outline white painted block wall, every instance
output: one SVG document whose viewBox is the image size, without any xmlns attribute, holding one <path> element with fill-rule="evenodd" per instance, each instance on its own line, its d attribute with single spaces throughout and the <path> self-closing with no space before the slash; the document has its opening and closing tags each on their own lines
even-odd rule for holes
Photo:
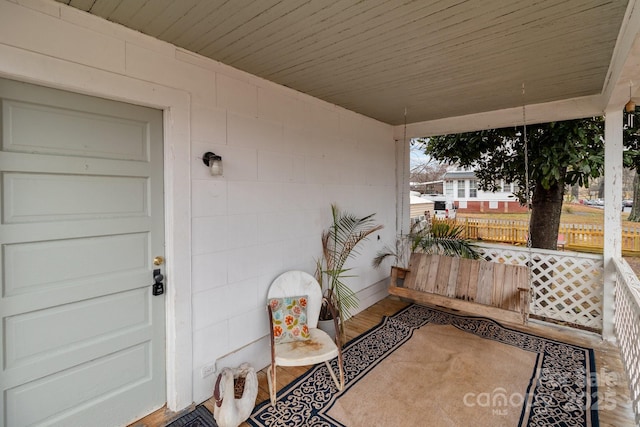
<svg viewBox="0 0 640 427">
<path fill-rule="evenodd" d="M 268 362 L 266 313 L 264 307 L 267 286 L 279 273 L 291 269 L 314 270 L 314 259 L 320 255 L 320 232 L 329 225 L 331 202 L 358 215 L 374 213 L 385 228 L 361 250 L 361 256 L 350 265 L 359 276 L 350 282 L 361 295 L 361 309 L 386 295 L 382 280 L 389 272 L 370 268 L 370 261 L 377 250 L 394 239 L 396 223 L 396 148 L 392 127 L 199 56 L 49 0 L 0 0 L 0 76 L 163 109 L 164 113 L 168 308 L 167 333 L 168 408 L 178 410 L 211 397 L 215 375 L 202 379 L 201 367 L 218 360 L 218 367 L 248 361 L 261 369 Z M 223 156 L 224 177 L 211 177 L 200 159 L 207 150 Z"/>
</svg>

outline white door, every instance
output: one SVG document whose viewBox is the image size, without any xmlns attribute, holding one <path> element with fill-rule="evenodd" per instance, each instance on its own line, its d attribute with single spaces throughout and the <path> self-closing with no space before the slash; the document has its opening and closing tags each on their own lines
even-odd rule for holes
<svg viewBox="0 0 640 427">
<path fill-rule="evenodd" d="M 162 111 L 12 81 L 0 79 L 0 155 L 1 197 L 0 242 L 1 248 L 0 351 L 1 426 L 119 426 L 141 417 L 165 404 L 165 297 L 152 295 L 152 270 L 165 268 L 153 264 L 154 257 L 164 255 L 163 207 Z"/>
</svg>

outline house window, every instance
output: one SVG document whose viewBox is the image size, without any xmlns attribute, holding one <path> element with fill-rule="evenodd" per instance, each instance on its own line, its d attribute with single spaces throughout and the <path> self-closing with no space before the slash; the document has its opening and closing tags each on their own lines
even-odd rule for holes
<svg viewBox="0 0 640 427">
<path fill-rule="evenodd" d="M 469 183 L 469 197 L 472 198 L 476 198 L 477 196 L 476 180 L 470 180 Z"/>
<path fill-rule="evenodd" d="M 458 198 L 464 198 L 465 196 L 465 181 L 463 180 L 457 180 L 457 194 Z"/>
<path fill-rule="evenodd" d="M 449 196 L 453 196 L 453 181 L 451 180 L 447 180 L 445 183 L 445 192 L 444 194 Z"/>
</svg>

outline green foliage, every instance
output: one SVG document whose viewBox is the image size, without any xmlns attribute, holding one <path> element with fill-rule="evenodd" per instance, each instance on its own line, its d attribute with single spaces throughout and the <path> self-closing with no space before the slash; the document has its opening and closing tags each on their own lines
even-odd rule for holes
<svg viewBox="0 0 640 427">
<path fill-rule="evenodd" d="M 598 178 L 603 174 L 604 156 L 604 121 L 602 117 L 527 125 L 527 134 L 529 157 L 530 187 L 534 192 L 536 184 L 548 189 L 556 183 L 571 185 L 588 186 L 591 179 Z M 509 127 L 450 135 L 445 135 L 415 140 L 417 144 L 436 160 L 462 166 L 475 168 L 481 190 L 496 191 L 496 180 L 504 179 L 508 182 L 518 183 L 523 191 L 525 182 L 524 165 L 524 136 L 522 127 Z M 624 167 L 640 170 L 640 113 L 637 109 L 630 113 L 624 112 L 623 140 L 624 144 Z M 628 117 L 631 113 L 634 117 L 632 126 L 628 126 Z M 521 201 L 527 200 L 522 191 L 519 195 Z"/>
<path fill-rule="evenodd" d="M 409 234 L 399 237 L 396 241 L 396 247 L 392 248 L 385 246 L 382 250 L 378 252 L 371 264 L 377 269 L 387 257 L 391 257 L 395 259 L 398 266 L 408 268 L 408 259 L 411 252 L 422 252 L 430 254 L 436 254 L 461 257 L 466 258 L 477 259 L 481 256 L 472 242 L 464 237 L 464 229 L 462 226 L 447 222 L 435 222 L 429 227 L 420 227 L 420 222 L 413 225 Z"/>
<path fill-rule="evenodd" d="M 339 311 L 341 320 L 350 315 L 351 310 L 357 308 L 358 300 L 356 295 L 345 282 L 345 278 L 354 277 L 348 273 L 352 270 L 344 267 L 347 260 L 358 254 L 358 245 L 371 234 L 384 227 L 375 223 L 373 214 L 359 218 L 352 214 L 340 211 L 335 204 L 331 206 L 332 212 L 332 225 L 321 234 L 323 254 L 322 258 L 316 261 L 316 277 L 323 289 L 323 293 L 331 300 L 335 302 Z M 328 310 L 324 308 L 321 313 L 321 319 L 325 320 L 330 318 Z"/>
<path fill-rule="evenodd" d="M 480 254 L 472 243 L 463 237 L 464 233 L 464 227 L 446 222 L 435 222 L 431 227 L 430 231 L 424 234 L 418 242 L 417 249 L 428 254 L 434 254 L 454 256 L 465 258 L 478 259 Z"/>
<path fill-rule="evenodd" d="M 523 205 L 531 200 L 531 245 L 538 248 L 555 249 L 564 189 L 566 185 L 588 186 L 589 180 L 602 175 L 604 166 L 604 143 L 603 138 L 604 122 L 602 116 L 592 118 L 528 125 L 526 129 L 513 127 L 441 136 L 418 140 L 426 153 L 437 160 L 473 169 L 477 178 L 479 188 L 486 191 L 495 191 L 499 179 L 518 184 L 516 195 Z M 528 154 L 525 160 L 525 140 Z M 527 186 L 531 194 L 525 194 Z"/>
<path fill-rule="evenodd" d="M 536 185 L 548 189 L 555 185 L 576 184 L 586 187 L 590 179 L 599 177 L 603 172 L 604 159 L 603 120 L 600 116 L 593 118 L 528 125 L 526 131 L 528 150 L 530 189 L 535 192 Z M 466 167 L 474 168 L 478 181 L 478 187 L 486 191 L 493 191 L 497 190 L 496 181 L 501 179 L 518 184 L 520 189 L 517 195 L 522 203 L 526 202 L 525 183 L 524 131 L 522 127 L 511 127 L 440 136 L 416 140 L 426 153 L 437 160 Z"/>
</svg>

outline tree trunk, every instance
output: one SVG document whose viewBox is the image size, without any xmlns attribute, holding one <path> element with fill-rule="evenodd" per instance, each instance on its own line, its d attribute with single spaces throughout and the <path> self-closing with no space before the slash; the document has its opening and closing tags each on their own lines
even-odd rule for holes
<svg viewBox="0 0 640 427">
<path fill-rule="evenodd" d="M 633 203 L 631 211 L 627 221 L 640 222 L 640 174 L 636 173 L 633 183 Z"/>
<path fill-rule="evenodd" d="M 601 178 L 600 179 L 598 185 L 598 197 L 599 199 L 603 199 L 605 198 L 604 189 L 604 182 L 605 178 L 603 177 Z"/>
<path fill-rule="evenodd" d="M 576 184 L 571 187 L 571 192 L 572 202 L 575 201 L 577 201 L 579 198 L 579 192 L 580 188 L 578 184 Z"/>
<path fill-rule="evenodd" d="M 544 249 L 549 249 L 556 250 L 561 215 L 564 190 L 564 185 L 560 182 L 548 189 L 544 189 L 540 183 L 536 183 L 532 201 L 532 209 L 530 221 L 532 247 Z"/>
</svg>

